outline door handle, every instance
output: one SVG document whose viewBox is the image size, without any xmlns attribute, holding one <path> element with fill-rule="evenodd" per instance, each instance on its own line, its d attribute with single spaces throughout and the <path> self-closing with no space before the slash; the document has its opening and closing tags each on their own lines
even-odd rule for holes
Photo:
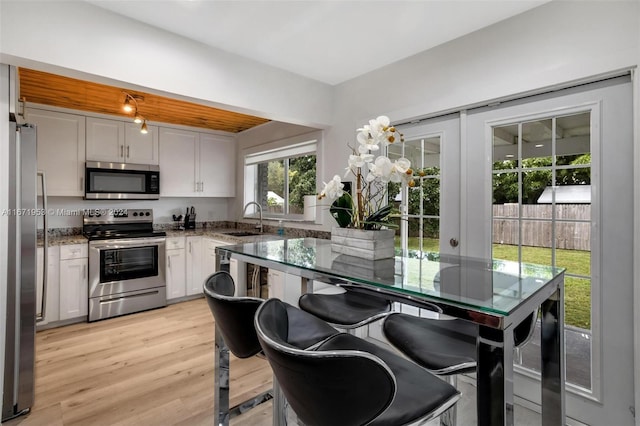
<svg viewBox="0 0 640 426">
<path fill-rule="evenodd" d="M 124 145 L 120 145 L 120 157 L 124 157 Z"/>
<path fill-rule="evenodd" d="M 452 238 L 449 240 L 450 246 L 454 248 L 458 246 L 459 244 L 458 240 L 454 238 Z"/>
<path fill-rule="evenodd" d="M 131 147 L 127 146 L 126 155 L 127 158 L 131 157 L 130 156 L 130 148 Z"/>
<path fill-rule="evenodd" d="M 41 177 L 42 183 L 43 213 L 44 211 L 43 220 L 43 234 L 44 238 L 43 255 L 43 287 L 40 314 L 36 318 L 36 322 L 40 322 L 44 320 L 46 316 L 46 305 L 48 281 L 48 262 L 49 258 L 48 239 L 47 193 L 46 186 L 46 173 L 43 171 L 38 171 L 37 175 Z"/>
</svg>

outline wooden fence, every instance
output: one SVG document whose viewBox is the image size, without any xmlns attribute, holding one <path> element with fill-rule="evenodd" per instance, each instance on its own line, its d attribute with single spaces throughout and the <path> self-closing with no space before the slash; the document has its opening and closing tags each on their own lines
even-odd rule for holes
<svg viewBox="0 0 640 426">
<path fill-rule="evenodd" d="M 590 251 L 591 209 L 590 204 L 564 204 L 556 206 L 556 248 Z M 552 205 L 523 205 L 522 214 L 523 221 L 522 226 L 522 246 L 551 247 L 552 235 Z M 513 204 L 493 205 L 493 242 L 503 244 L 518 245 L 518 204 Z M 573 220 L 584 220 L 588 222 L 573 222 Z"/>
</svg>

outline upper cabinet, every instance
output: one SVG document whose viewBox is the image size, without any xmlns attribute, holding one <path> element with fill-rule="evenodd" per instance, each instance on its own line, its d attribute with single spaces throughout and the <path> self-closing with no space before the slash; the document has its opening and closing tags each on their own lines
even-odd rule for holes
<svg viewBox="0 0 640 426">
<path fill-rule="evenodd" d="M 235 197 L 235 146 L 232 138 L 223 136 L 168 128 L 161 128 L 159 137 L 161 154 L 160 162 L 161 180 L 161 196 L 180 197 Z"/>
<path fill-rule="evenodd" d="M 87 129 L 86 142 L 86 161 L 99 161 L 159 165 L 158 127 L 154 126 L 148 126 L 148 133 L 143 135 L 140 131 L 140 125 L 133 123 L 126 123 L 121 121 L 90 117 L 87 117 L 86 122 Z"/>
<path fill-rule="evenodd" d="M 37 135 L 37 158 L 38 168 L 46 173 L 48 196 L 84 196 L 85 138 L 85 117 L 80 115 L 27 108 L 25 118 L 28 123 L 36 125 Z"/>
</svg>

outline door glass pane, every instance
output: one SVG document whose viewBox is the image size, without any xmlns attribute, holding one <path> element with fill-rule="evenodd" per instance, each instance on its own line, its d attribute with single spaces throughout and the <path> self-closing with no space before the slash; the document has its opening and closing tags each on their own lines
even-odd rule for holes
<svg viewBox="0 0 640 426">
<path fill-rule="evenodd" d="M 441 139 L 439 135 L 408 139 L 403 145 L 389 145 L 389 157 L 393 160 L 403 156 L 410 160 L 414 171 L 414 186 L 408 190 L 407 210 L 408 218 L 406 223 L 408 248 L 439 251 L 438 245 L 440 230 L 439 222 L 440 210 L 440 149 Z M 393 195 L 399 193 L 399 184 L 389 184 L 389 201 L 396 203 L 400 197 Z"/>
<path fill-rule="evenodd" d="M 492 257 L 567 268 L 565 279 L 565 333 L 567 364 L 567 381 L 587 389 L 591 388 L 591 187 L 590 113 L 581 113 L 497 126 L 493 130 L 493 246 Z M 539 371 L 539 325 L 532 342 L 519 351 L 518 359 L 523 367 Z"/>
<path fill-rule="evenodd" d="M 552 158 L 552 119 L 546 119 L 528 122 L 522 124 L 522 144 L 521 144 L 523 167 L 528 168 L 551 166 Z"/>
<path fill-rule="evenodd" d="M 518 151 L 518 124 L 502 126 L 493 127 L 492 137 L 494 170 L 508 168 L 513 168 L 517 167 Z M 502 164 L 505 162 L 510 163 L 506 165 Z"/>
</svg>

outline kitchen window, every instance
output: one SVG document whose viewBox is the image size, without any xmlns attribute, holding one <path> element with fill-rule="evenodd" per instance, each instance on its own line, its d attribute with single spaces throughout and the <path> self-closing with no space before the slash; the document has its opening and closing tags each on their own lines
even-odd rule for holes
<svg viewBox="0 0 640 426">
<path fill-rule="evenodd" d="M 317 139 L 314 138 L 283 147 L 252 153 L 245 155 L 245 189 L 244 204 L 254 201 L 262 206 L 263 217 L 298 219 L 304 219 L 304 196 L 316 194 L 316 163 Z M 244 214 L 254 214 L 258 211 L 251 205 Z"/>
</svg>

